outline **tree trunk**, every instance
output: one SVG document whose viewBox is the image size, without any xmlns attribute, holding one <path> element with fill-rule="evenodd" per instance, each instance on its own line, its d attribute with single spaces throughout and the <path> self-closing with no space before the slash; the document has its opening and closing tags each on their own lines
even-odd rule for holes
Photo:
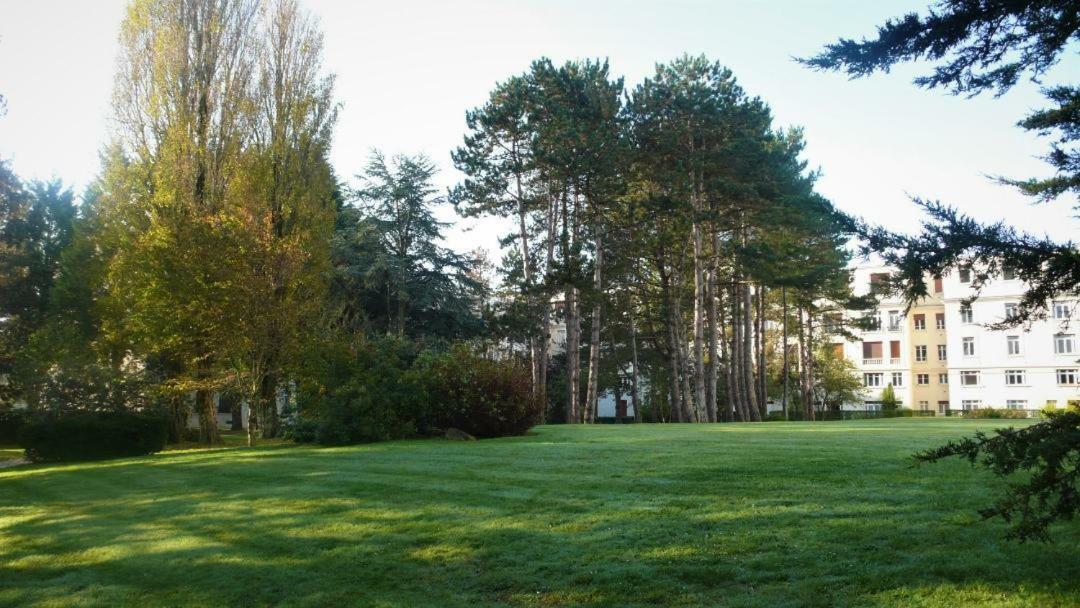
<svg viewBox="0 0 1080 608">
<path fill-rule="evenodd" d="M 277 406 L 277 391 L 279 383 L 276 374 L 266 374 L 261 383 L 257 402 L 258 408 L 257 414 L 261 427 L 261 437 L 266 438 L 273 438 L 278 436 L 279 428 L 279 418 Z"/>
<path fill-rule="evenodd" d="M 244 430 L 243 411 L 243 402 L 237 395 L 229 394 L 230 416 L 231 414 L 230 430 L 236 432 Z M 225 397 L 223 394 L 221 398 Z"/>
<path fill-rule="evenodd" d="M 214 446 L 221 444 L 217 421 L 216 408 L 213 392 L 208 390 L 203 389 L 196 391 L 195 397 L 200 429 L 200 442 L 207 445 Z"/>
<path fill-rule="evenodd" d="M 631 296 L 629 310 L 629 320 L 631 336 L 631 382 L 630 391 L 631 405 L 633 409 L 635 422 L 639 423 L 642 421 L 638 393 L 638 358 L 637 341 L 636 318 L 634 307 L 633 299 Z"/>
<path fill-rule="evenodd" d="M 586 403 L 586 423 L 594 422 L 597 416 L 598 398 L 598 389 L 600 354 L 600 336 L 602 292 L 603 240 L 599 227 L 595 231 L 595 251 L 593 284 L 594 298 L 593 308 L 591 317 L 589 359 L 589 367 Z"/>
<path fill-rule="evenodd" d="M 752 303 L 750 286 L 744 280 L 742 284 L 743 304 L 743 337 L 744 341 L 743 352 L 744 358 L 742 380 L 746 397 L 746 406 L 749 411 L 750 420 L 757 422 L 762 421 L 757 396 L 756 385 L 754 381 L 753 340 L 752 317 Z"/>
<path fill-rule="evenodd" d="M 564 291 L 565 305 L 566 351 L 568 391 L 567 422 L 573 424 L 582 422 L 582 413 L 579 406 L 580 394 L 580 352 L 579 348 L 580 336 L 580 327 L 577 315 L 577 289 L 568 283 Z"/>
<path fill-rule="evenodd" d="M 757 395 L 761 418 L 765 419 L 767 415 L 767 376 L 765 350 L 765 314 L 766 308 L 765 304 L 766 292 L 764 285 L 759 284 L 757 292 L 757 327 L 756 331 L 757 375 Z"/>
<path fill-rule="evenodd" d="M 710 408 L 706 400 L 706 373 L 704 357 L 705 351 L 705 330 L 704 326 L 706 302 L 706 285 L 705 272 L 703 266 L 703 240 L 700 222 L 696 218 L 692 225 L 693 239 L 694 304 L 693 313 L 693 353 L 695 418 L 699 420 L 708 420 L 708 412 Z M 695 196 L 695 208 L 698 206 Z"/>
<path fill-rule="evenodd" d="M 807 315 L 807 396 L 806 419 L 811 421 L 815 420 L 814 402 L 814 346 L 813 323 L 813 313 L 811 308 L 807 308 Z"/>
<path fill-rule="evenodd" d="M 786 290 L 786 286 L 782 286 L 782 380 L 783 385 L 781 403 L 784 419 L 788 421 L 788 402 L 789 380 L 789 360 L 788 337 L 788 306 Z"/>
</svg>

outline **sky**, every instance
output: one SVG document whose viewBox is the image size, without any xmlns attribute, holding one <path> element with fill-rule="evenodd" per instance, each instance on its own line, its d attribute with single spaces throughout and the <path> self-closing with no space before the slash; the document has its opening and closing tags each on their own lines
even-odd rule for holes
<svg viewBox="0 0 1080 608">
<path fill-rule="evenodd" d="M 890 73 L 853 81 L 839 74 L 816 73 L 797 64 L 792 58 L 811 55 L 836 38 L 869 36 L 884 19 L 923 9 L 928 0 L 663 0 L 547 0 L 375 1 L 301 0 L 320 20 L 325 36 L 325 67 L 336 76 L 336 97 L 342 107 L 331 157 L 339 175 L 353 182 L 374 147 L 389 153 L 426 153 L 441 166 L 440 185 L 449 186 L 458 181 L 449 153 L 463 141 L 465 111 L 482 104 L 496 83 L 526 70 L 531 61 L 544 55 L 558 62 L 582 58 L 609 58 L 613 74 L 624 76 L 629 89 L 653 72 L 655 64 L 686 54 L 702 54 L 731 68 L 745 90 L 771 104 L 778 125 L 802 125 L 807 142 L 805 160 L 823 172 L 817 189 L 840 209 L 904 232 L 918 229 L 920 215 L 908 197 L 914 195 L 944 201 L 983 221 L 1003 220 L 1023 230 L 1062 239 L 1080 240 L 1080 226 L 1067 199 L 1039 206 L 986 177 L 1046 175 L 1048 168 L 1039 158 L 1048 143 L 1014 126 L 1017 120 L 1044 103 L 1035 84 L 1024 82 L 1002 97 L 983 96 L 971 99 L 915 88 L 910 80 L 927 66 L 901 66 Z M 0 153 L 23 178 L 60 178 L 80 191 L 99 171 L 99 152 L 110 136 L 110 97 L 124 0 L 0 0 L 0 91 L 8 100 L 8 114 L 0 119 Z M 463 220 L 446 207 L 439 216 L 457 222 L 447 235 L 448 244 L 461 252 L 481 246 L 493 251 L 508 225 L 496 220 Z M 1075 51 L 1052 71 L 1046 82 L 1074 81 L 1080 69 Z"/>
</svg>

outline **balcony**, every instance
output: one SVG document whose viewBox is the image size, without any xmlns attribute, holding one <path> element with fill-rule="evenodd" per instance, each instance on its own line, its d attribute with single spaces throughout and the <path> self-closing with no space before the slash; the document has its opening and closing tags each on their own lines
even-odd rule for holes
<svg viewBox="0 0 1080 608">
<path fill-rule="evenodd" d="M 901 360 L 900 358 L 890 358 L 889 362 L 890 362 L 891 365 L 896 365 L 900 364 Z"/>
<path fill-rule="evenodd" d="M 880 365 L 882 362 L 882 358 L 863 358 L 863 365 Z"/>
</svg>

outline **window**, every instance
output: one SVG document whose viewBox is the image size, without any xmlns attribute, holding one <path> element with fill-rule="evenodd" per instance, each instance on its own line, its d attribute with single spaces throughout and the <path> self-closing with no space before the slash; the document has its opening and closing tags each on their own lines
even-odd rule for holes
<svg viewBox="0 0 1080 608">
<path fill-rule="evenodd" d="M 934 277 L 934 293 L 939 294 L 943 292 L 943 285 L 941 277 Z"/>
<path fill-rule="evenodd" d="M 936 313 L 935 315 L 936 325 L 936 329 L 940 330 L 944 330 L 946 327 L 945 321 L 945 317 L 944 313 Z"/>
<path fill-rule="evenodd" d="M 1056 369 L 1057 383 L 1060 385 L 1064 385 L 1069 386 L 1078 384 L 1077 383 L 1078 370 L 1074 368 L 1070 369 Z"/>
<path fill-rule="evenodd" d="M 1007 409 L 1020 410 L 1026 409 L 1027 401 L 1025 400 L 1012 399 L 1006 401 L 1006 405 Z"/>
<path fill-rule="evenodd" d="M 915 345 L 915 358 L 917 362 L 923 362 L 927 361 L 927 345 Z"/>
<path fill-rule="evenodd" d="M 837 359 L 842 359 L 844 356 L 844 349 L 842 343 L 832 343 L 831 348 L 833 357 Z"/>
<path fill-rule="evenodd" d="M 1006 385 L 1022 385 L 1026 384 L 1026 375 L 1024 370 L 1005 370 L 1005 381 Z"/>
<path fill-rule="evenodd" d="M 960 283 L 971 283 L 971 268 L 961 268 L 958 274 Z"/>
<path fill-rule="evenodd" d="M 878 341 L 876 342 L 863 342 L 863 364 L 880 364 L 882 361 L 882 342 Z"/>
<path fill-rule="evenodd" d="M 1046 407 L 1051 409 L 1056 408 L 1057 400 L 1047 400 L 1046 403 Z"/>
<path fill-rule="evenodd" d="M 1020 340 L 1019 336 L 1006 336 L 1007 350 L 1007 355 L 1020 355 L 1021 353 Z"/>
<path fill-rule="evenodd" d="M 888 315 L 889 321 L 888 327 L 889 331 L 899 331 L 901 327 L 901 321 L 902 317 L 899 311 L 889 311 Z"/>
<path fill-rule="evenodd" d="M 891 384 L 896 387 L 900 387 L 903 386 L 903 374 L 900 372 L 893 372 L 891 375 L 891 380 L 892 380 Z"/>
<path fill-rule="evenodd" d="M 926 330 L 926 318 L 925 314 L 916 314 L 913 319 L 914 323 L 914 330 Z"/>
<path fill-rule="evenodd" d="M 917 375 L 917 385 L 930 385 L 930 378 L 929 374 L 921 373 Z"/>
<path fill-rule="evenodd" d="M 882 385 L 883 373 L 864 373 L 864 385 L 868 387 L 879 387 Z"/>
<path fill-rule="evenodd" d="M 1014 303 L 1006 303 L 1004 307 L 1005 309 L 1005 319 L 1014 319 L 1017 315 L 1018 308 L 1018 304 Z"/>
<path fill-rule="evenodd" d="M 938 412 L 943 414 L 947 412 L 949 408 L 949 401 L 938 401 Z"/>
<path fill-rule="evenodd" d="M 975 342 L 973 337 L 963 337 L 962 340 L 962 352 L 965 357 L 970 357 L 975 355 Z"/>
<path fill-rule="evenodd" d="M 1074 336 L 1071 334 L 1059 334 L 1054 336 L 1054 350 L 1055 354 L 1072 354 L 1074 351 Z"/>
<path fill-rule="evenodd" d="M 962 410 L 965 411 L 978 410 L 981 406 L 981 400 L 962 400 Z"/>
<path fill-rule="evenodd" d="M 938 380 L 939 384 L 943 385 L 947 385 L 948 383 L 948 374 L 946 373 L 939 373 L 938 376 Z"/>
<path fill-rule="evenodd" d="M 890 363 L 895 364 L 899 363 L 901 355 L 900 353 L 901 349 L 900 341 L 896 340 L 890 342 Z"/>
<path fill-rule="evenodd" d="M 979 371 L 960 371 L 960 377 L 961 385 L 968 386 L 977 386 L 979 383 Z"/>
<path fill-rule="evenodd" d="M 919 403 L 919 409 L 925 411 L 929 409 L 929 401 L 924 400 L 920 400 Z"/>
<path fill-rule="evenodd" d="M 1071 310 L 1072 306 L 1066 302 L 1054 302 L 1053 307 L 1054 319 L 1067 319 L 1071 317 Z"/>
<path fill-rule="evenodd" d="M 1004 266 L 1002 270 L 1002 275 L 1004 280 L 1015 280 L 1017 275 L 1015 269 L 1008 266 Z"/>
<path fill-rule="evenodd" d="M 937 356 L 939 361 L 943 361 L 947 360 L 947 346 L 942 344 L 937 346 Z"/>
<path fill-rule="evenodd" d="M 877 294 L 886 293 L 889 287 L 889 280 L 890 276 L 889 273 L 870 273 L 870 291 Z"/>
<path fill-rule="evenodd" d="M 960 312 L 961 322 L 966 324 L 970 324 L 974 323 L 973 318 L 973 313 L 972 308 L 968 305 L 961 305 Z"/>
</svg>

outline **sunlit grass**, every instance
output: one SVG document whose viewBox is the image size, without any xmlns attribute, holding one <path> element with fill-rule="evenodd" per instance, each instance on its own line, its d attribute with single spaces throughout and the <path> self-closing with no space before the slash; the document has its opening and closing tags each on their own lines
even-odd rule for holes
<svg viewBox="0 0 1080 608">
<path fill-rule="evenodd" d="M 992 421 L 898 419 L 839 423 L 704 426 L 674 425 L 543 427 L 527 437 L 475 442 L 407 441 L 328 449 L 283 446 L 177 451 L 139 459 L 0 470 L 0 604 L 14 606 L 761 606 L 1080 606 L 1080 524 L 1059 525 L 1053 545 L 1020 545 L 1002 540 L 1004 526 L 980 521 L 974 509 L 988 503 L 1001 483 L 959 461 L 913 469 L 910 452 L 996 424 Z"/>
</svg>

